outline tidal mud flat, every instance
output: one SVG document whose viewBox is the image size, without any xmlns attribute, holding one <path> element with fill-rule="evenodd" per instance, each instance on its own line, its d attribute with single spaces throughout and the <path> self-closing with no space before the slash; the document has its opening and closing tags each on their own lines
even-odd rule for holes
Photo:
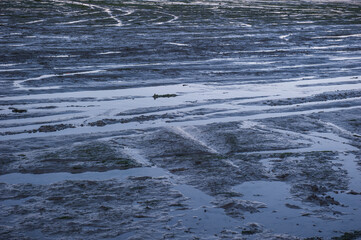
<svg viewBox="0 0 361 240">
<path fill-rule="evenodd" d="M 0 239 L 359 239 L 361 235 L 361 6 L 358 1 L 191 1 L 39 0 L 2 0 L 0 7 Z"/>
</svg>

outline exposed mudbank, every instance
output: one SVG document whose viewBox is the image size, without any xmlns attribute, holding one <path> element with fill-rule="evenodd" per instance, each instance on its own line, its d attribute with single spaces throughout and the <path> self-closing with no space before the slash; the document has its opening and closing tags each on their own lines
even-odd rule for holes
<svg viewBox="0 0 361 240">
<path fill-rule="evenodd" d="M 165 179 L 148 177 L 133 177 L 121 182 L 115 180 L 101 181 L 68 181 L 47 185 L 1 185 L 2 201 L 6 203 L 1 209 L 2 218 L 7 220 L 12 225 L 1 229 L 1 236 L 8 239 L 23 238 L 44 238 L 49 235 L 55 238 L 71 237 L 76 239 L 87 238 L 109 238 L 131 236 L 140 238 L 159 237 L 172 232 L 172 212 L 182 208 L 186 200 L 184 196 L 175 190 L 170 189 L 171 185 Z M 180 237 L 183 231 L 178 230 Z"/>
<path fill-rule="evenodd" d="M 361 207 L 361 111 L 360 4 L 354 1 L 176 1 L 70 1 L 66 0 L 20 1 L 2 0 L 0 4 L 0 51 L 2 56 L 0 66 L 0 237 L 6 239 L 305 239 L 356 239 L 360 237 Z"/>
</svg>

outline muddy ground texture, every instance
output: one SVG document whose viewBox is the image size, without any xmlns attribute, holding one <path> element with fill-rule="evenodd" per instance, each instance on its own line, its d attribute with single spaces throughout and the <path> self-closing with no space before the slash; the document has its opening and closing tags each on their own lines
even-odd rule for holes
<svg viewBox="0 0 361 240">
<path fill-rule="evenodd" d="M 361 5 L 355 1 L 71 1 L 64 0 L 5 1 L 0 2 L 0 170 L 0 239 L 359 239 L 361 235 L 361 33 Z"/>
</svg>

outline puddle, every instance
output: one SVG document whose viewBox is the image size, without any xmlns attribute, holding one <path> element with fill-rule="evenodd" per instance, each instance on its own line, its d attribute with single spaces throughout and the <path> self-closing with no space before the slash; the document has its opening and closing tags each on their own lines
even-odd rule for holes
<svg viewBox="0 0 361 240">
<path fill-rule="evenodd" d="M 350 182 L 349 186 L 350 190 L 353 190 L 357 192 L 361 192 L 361 171 L 359 170 L 359 166 L 356 161 L 356 156 L 352 154 L 340 154 L 340 163 L 343 164 L 344 169 L 346 169 L 350 178 Z M 361 202 L 361 198 L 360 196 L 360 200 Z"/>
<path fill-rule="evenodd" d="M 5 206 L 21 205 L 25 203 L 26 201 L 30 199 L 31 198 L 23 198 L 21 199 L 12 199 L 2 200 L 0 201 L 0 205 Z"/>
<path fill-rule="evenodd" d="M 130 176 L 139 177 L 143 176 L 156 177 L 166 176 L 169 174 L 161 168 L 153 167 L 145 167 L 143 168 L 134 168 L 126 170 L 114 170 L 103 172 L 87 172 L 74 174 L 65 172 L 56 173 L 34 174 L 27 174 L 15 173 L 0 175 L 0 182 L 11 184 L 27 184 L 25 183 L 45 185 L 50 184 L 62 181 L 71 180 L 71 181 L 84 180 L 98 181 L 114 179 L 123 180 Z"/>
<path fill-rule="evenodd" d="M 175 224 L 179 219 L 186 228 L 200 236 L 204 234 L 208 236 L 211 234 L 211 236 L 215 234 L 219 233 L 226 229 L 229 230 L 236 230 L 242 226 L 243 222 L 239 220 L 234 219 L 226 215 L 223 209 L 219 208 L 215 208 L 211 202 L 215 199 L 214 198 L 191 186 L 187 185 L 176 185 L 173 189 L 180 191 L 185 197 L 190 198 L 186 201 L 192 209 L 172 212 L 172 214 L 176 216 L 179 214 L 180 218 L 176 218 L 171 224 Z"/>
<path fill-rule="evenodd" d="M 306 237 L 311 237 L 318 236 L 327 238 L 333 235 L 337 232 L 343 232 L 352 231 L 359 228 L 359 224 L 361 221 L 361 211 L 360 206 L 361 200 L 359 196 L 352 196 L 344 194 L 337 196 L 331 193 L 330 195 L 349 204 L 348 207 L 333 206 L 334 211 L 340 211 L 346 214 L 341 217 L 327 220 L 321 218 L 319 214 L 320 207 L 314 206 L 310 204 L 306 204 L 294 198 L 290 193 L 290 186 L 284 182 L 275 182 L 257 181 L 255 182 L 247 182 L 234 187 L 234 191 L 241 193 L 244 195 L 241 199 L 261 202 L 266 204 L 267 208 L 261 208 L 259 213 L 245 213 L 246 221 L 259 223 L 274 232 Z M 315 215 L 302 216 L 305 212 L 314 214 Z"/>
</svg>

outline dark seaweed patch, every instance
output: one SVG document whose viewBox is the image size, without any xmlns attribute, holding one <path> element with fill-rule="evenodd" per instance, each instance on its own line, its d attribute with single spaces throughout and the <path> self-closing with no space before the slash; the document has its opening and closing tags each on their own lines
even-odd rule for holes
<svg viewBox="0 0 361 240">
<path fill-rule="evenodd" d="M 155 101 L 157 98 L 169 98 L 179 96 L 175 94 L 154 94 L 153 97 Z"/>
</svg>

